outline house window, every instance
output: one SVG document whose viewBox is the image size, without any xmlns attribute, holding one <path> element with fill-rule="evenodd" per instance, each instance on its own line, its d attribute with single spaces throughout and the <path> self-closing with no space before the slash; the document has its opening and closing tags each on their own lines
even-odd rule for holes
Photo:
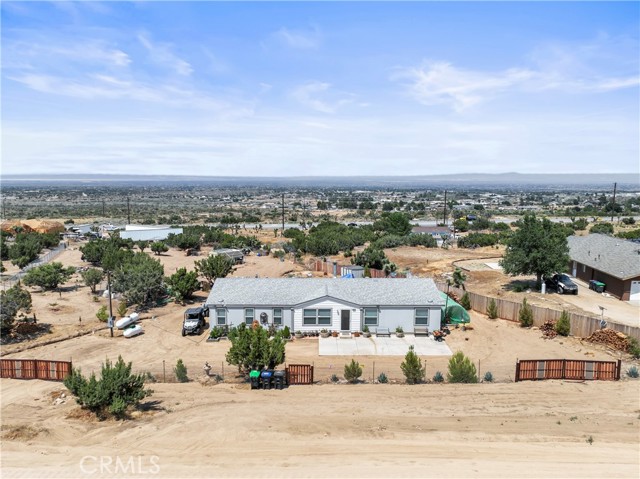
<svg viewBox="0 0 640 479">
<path fill-rule="evenodd" d="M 273 324 L 276 325 L 282 325 L 282 308 L 274 308 L 273 311 Z"/>
<path fill-rule="evenodd" d="M 415 313 L 414 324 L 417 326 L 427 326 L 428 324 L 429 313 L 428 308 L 417 308 L 415 309 Z"/>
<path fill-rule="evenodd" d="M 331 325 L 331 309 L 303 309 L 303 325 Z"/>
<path fill-rule="evenodd" d="M 216 309 L 216 315 L 217 325 L 225 325 L 226 323 L 226 310 L 223 308 L 220 308 Z"/>
<path fill-rule="evenodd" d="M 586 271 L 586 266 L 584 263 L 582 266 L 582 272 L 585 273 Z"/>
<path fill-rule="evenodd" d="M 244 313 L 245 323 L 248 325 L 252 325 L 252 324 L 254 320 L 254 309 L 252 308 L 245 308 Z"/>
<path fill-rule="evenodd" d="M 364 308 L 364 325 L 369 326 L 377 326 L 378 324 L 378 309 L 376 308 Z"/>
</svg>

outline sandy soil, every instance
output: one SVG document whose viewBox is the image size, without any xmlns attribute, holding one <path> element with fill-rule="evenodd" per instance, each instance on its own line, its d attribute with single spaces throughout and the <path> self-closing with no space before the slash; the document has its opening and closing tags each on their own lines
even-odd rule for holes
<svg viewBox="0 0 640 479">
<path fill-rule="evenodd" d="M 192 383 L 156 383 L 146 411 L 134 413 L 136 421 L 99 423 L 80 412 L 74 400 L 54 401 L 65 389 L 60 383 L 0 379 L 3 477 L 257 477 L 637 477 L 640 472 L 638 449 L 640 420 L 640 382 L 627 379 L 614 383 L 577 383 L 573 382 L 513 383 L 516 360 L 540 358 L 617 359 L 621 354 L 574 338 L 542 339 L 539 331 L 472 313 L 472 330 L 453 330 L 446 340 L 453 351 L 463 350 L 484 373 L 491 370 L 496 384 L 463 385 L 329 384 L 332 373 L 342 377 L 344 367 L 351 357 L 319 357 L 317 339 L 296 340 L 287 345 L 287 363 L 314 364 L 317 385 L 292 387 L 284 391 L 252 391 L 224 360 L 229 342 L 209 343 L 201 336 L 181 337 L 180 330 L 184 306 L 173 304 L 143 312 L 144 335 L 128 340 L 117 333 L 113 339 L 94 316 L 104 299 L 94 302 L 86 287 L 76 285 L 73 278 L 61 294 L 33 292 L 34 309 L 39 321 L 52 323 L 53 332 L 32 341 L 2 346 L 3 357 L 71 360 L 86 373 L 98 370 L 105 358 L 132 361 L 136 371 L 149 371 L 160 380 L 174 381 L 172 371 L 178 358 L 185 360 Z M 249 256 L 233 275 L 275 277 L 294 272 L 306 274 L 303 266 L 269 257 Z M 383 371 L 395 382 L 401 381 L 401 357 L 357 357 L 364 366 L 363 379 L 369 382 Z M 451 260 L 492 252 L 417 249 L 430 266 L 442 264 L 442 271 L 451 271 Z M 167 274 L 198 259 L 173 250 L 161 258 Z M 213 365 L 213 373 L 224 375 L 224 384 L 202 385 L 201 370 L 204 360 Z M 428 357 L 426 364 L 428 377 L 447 368 L 447 357 Z M 56 259 L 67 265 L 83 266 L 78 250 L 69 249 Z M 419 266 L 424 260 L 399 247 L 394 253 Z M 87 335 L 29 349 L 23 348 L 80 332 Z M 122 468 L 133 456 L 136 470 Z M 192 302 L 201 303 L 207 295 L 201 291 Z M 623 370 L 636 363 L 624 356 Z M 119 471 L 115 470 L 115 460 L 122 461 Z"/>
</svg>

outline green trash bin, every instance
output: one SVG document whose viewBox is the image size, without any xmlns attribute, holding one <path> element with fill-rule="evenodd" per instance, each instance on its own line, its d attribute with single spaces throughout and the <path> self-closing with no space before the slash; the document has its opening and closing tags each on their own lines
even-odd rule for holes
<svg viewBox="0 0 640 479">
<path fill-rule="evenodd" d="M 260 383 L 260 371 L 256 370 L 252 370 L 251 372 L 250 370 L 250 375 L 251 389 L 259 389 Z"/>
<path fill-rule="evenodd" d="M 597 292 L 601 293 L 604 291 L 606 284 L 599 281 L 594 281 L 594 290 Z"/>
</svg>

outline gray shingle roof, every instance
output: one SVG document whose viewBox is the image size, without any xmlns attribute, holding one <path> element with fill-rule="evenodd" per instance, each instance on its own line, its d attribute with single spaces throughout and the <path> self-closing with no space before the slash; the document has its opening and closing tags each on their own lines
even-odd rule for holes
<svg viewBox="0 0 640 479">
<path fill-rule="evenodd" d="M 216 281 L 208 297 L 207 304 L 219 304 L 224 300 L 224 305 L 293 306 L 327 296 L 359 305 L 388 305 L 407 306 L 426 305 L 443 306 L 444 302 L 432 279 L 423 278 L 395 278 L 391 279 L 355 278 L 350 279 L 294 278 L 221 278 Z"/>
<path fill-rule="evenodd" d="M 571 259 L 617 278 L 624 280 L 640 276 L 640 244 L 622 239 L 600 234 L 590 234 L 586 236 L 572 236 L 568 237 L 569 252 Z"/>
</svg>

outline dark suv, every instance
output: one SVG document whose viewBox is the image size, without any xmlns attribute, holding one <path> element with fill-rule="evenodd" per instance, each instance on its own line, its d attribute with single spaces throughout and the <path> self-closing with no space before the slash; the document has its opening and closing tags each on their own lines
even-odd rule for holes
<svg viewBox="0 0 640 479">
<path fill-rule="evenodd" d="M 578 295 L 578 286 L 572 281 L 568 275 L 564 274 L 556 274 L 551 277 L 545 279 L 546 286 L 550 288 L 555 288 L 558 294 L 571 294 Z"/>
</svg>

